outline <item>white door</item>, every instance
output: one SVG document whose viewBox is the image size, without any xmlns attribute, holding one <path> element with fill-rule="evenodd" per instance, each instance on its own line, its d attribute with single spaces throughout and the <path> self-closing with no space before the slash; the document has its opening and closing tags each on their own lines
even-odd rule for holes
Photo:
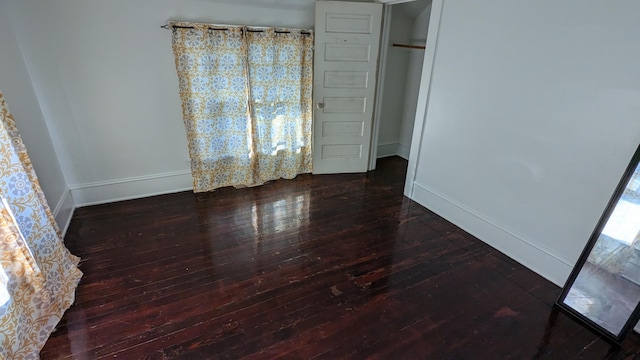
<svg viewBox="0 0 640 360">
<path fill-rule="evenodd" d="M 381 26 L 383 4 L 335 1 L 316 1 L 315 34 L 314 85 L 313 174 L 365 172 L 368 170 L 371 140 Z"/>
</svg>

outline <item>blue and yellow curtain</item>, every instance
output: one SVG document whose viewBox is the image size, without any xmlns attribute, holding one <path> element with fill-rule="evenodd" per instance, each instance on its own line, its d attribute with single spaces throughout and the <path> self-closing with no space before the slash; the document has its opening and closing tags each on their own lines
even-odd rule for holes
<svg viewBox="0 0 640 360">
<path fill-rule="evenodd" d="M 40 350 L 66 310 L 73 303 L 75 290 L 82 274 L 77 267 L 79 259 L 69 253 L 62 241 L 61 234 L 44 196 L 13 118 L 7 106 L 4 96 L 0 92 L 0 359 L 37 359 Z"/>
<path fill-rule="evenodd" d="M 173 29 L 172 44 L 178 76 L 184 123 L 186 127 L 193 180 L 194 191 L 201 192 L 227 186 L 255 186 L 271 180 L 282 178 L 290 179 L 299 174 L 312 172 L 311 150 L 313 54 L 313 33 L 307 30 L 237 27 L 175 22 L 168 25 Z"/>
</svg>

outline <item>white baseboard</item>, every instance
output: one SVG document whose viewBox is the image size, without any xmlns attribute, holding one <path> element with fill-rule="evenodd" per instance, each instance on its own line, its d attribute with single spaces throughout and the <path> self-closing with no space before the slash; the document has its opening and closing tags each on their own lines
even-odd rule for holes
<svg viewBox="0 0 640 360">
<path fill-rule="evenodd" d="M 77 208 L 80 207 L 146 197 L 183 191 L 192 190 L 192 178 L 190 170 L 180 171 L 121 179 L 83 184 L 71 186 L 71 192 Z"/>
<path fill-rule="evenodd" d="M 378 145 L 377 150 L 377 158 L 381 158 L 393 156 L 399 156 L 407 160 L 409 159 L 410 147 L 406 146 L 399 143 L 392 143 L 390 144 L 386 144 Z"/>
<path fill-rule="evenodd" d="M 398 143 L 392 143 L 390 144 L 382 144 L 377 146 L 377 158 L 381 158 L 393 156 L 397 155 L 398 149 Z"/>
<path fill-rule="evenodd" d="M 441 216 L 472 235 L 506 255 L 555 284 L 562 287 L 571 272 L 573 265 L 570 261 L 536 243 L 521 236 L 490 219 L 424 186 L 414 182 L 411 198 L 415 201 Z"/>
<path fill-rule="evenodd" d="M 67 187 L 52 212 L 58 226 L 61 230 L 63 237 L 65 235 L 73 215 L 75 208 L 75 204 L 73 198 L 71 194 L 71 190 Z"/>
<path fill-rule="evenodd" d="M 410 159 L 409 158 L 410 152 L 410 147 L 402 144 L 398 144 L 397 155 L 401 157 L 406 160 Z"/>
</svg>

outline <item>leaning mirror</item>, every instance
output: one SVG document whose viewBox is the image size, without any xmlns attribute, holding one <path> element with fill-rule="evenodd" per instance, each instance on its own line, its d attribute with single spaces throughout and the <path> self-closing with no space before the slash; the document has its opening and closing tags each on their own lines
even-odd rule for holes
<svg viewBox="0 0 640 360">
<path fill-rule="evenodd" d="M 619 345 L 637 323 L 640 316 L 640 168 L 640 147 L 638 147 L 617 188 L 571 274 L 558 300 L 557 305 L 595 330 Z"/>
</svg>

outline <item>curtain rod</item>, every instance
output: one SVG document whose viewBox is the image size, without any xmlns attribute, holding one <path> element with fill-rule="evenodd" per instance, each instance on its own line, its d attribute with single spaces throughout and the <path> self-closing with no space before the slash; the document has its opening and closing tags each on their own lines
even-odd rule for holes
<svg viewBox="0 0 640 360">
<path fill-rule="evenodd" d="M 189 29 L 193 29 L 196 27 L 190 26 L 183 26 L 173 25 L 171 26 L 167 24 L 161 26 L 162 29 L 168 29 L 172 28 L 174 29 L 178 28 Z M 207 29 L 212 30 L 230 30 L 227 28 L 216 28 L 210 27 Z M 264 32 L 264 30 L 259 30 L 247 29 L 248 32 Z M 289 31 L 277 31 L 276 29 L 275 33 L 292 33 Z M 311 35 L 311 33 L 309 32 L 301 31 L 300 33 L 304 35 Z"/>
</svg>

